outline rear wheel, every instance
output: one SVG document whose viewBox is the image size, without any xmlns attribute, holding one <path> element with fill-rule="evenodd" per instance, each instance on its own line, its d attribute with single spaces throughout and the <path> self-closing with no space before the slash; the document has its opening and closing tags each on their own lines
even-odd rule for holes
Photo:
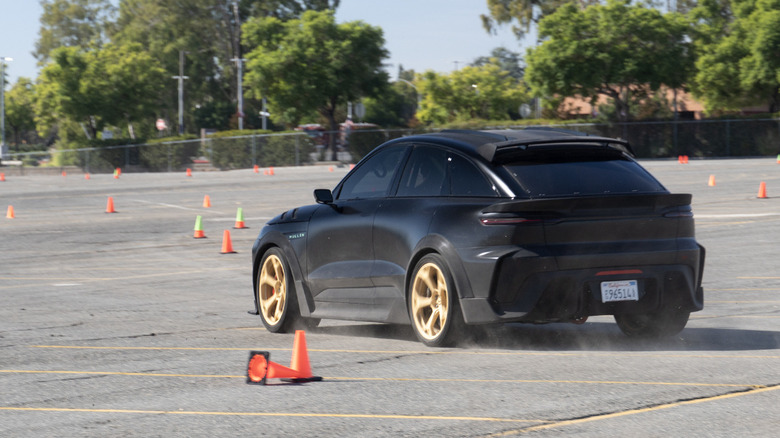
<svg viewBox="0 0 780 438">
<path fill-rule="evenodd" d="M 645 338 L 664 337 L 675 335 L 682 331 L 686 325 L 690 315 L 690 312 L 675 309 L 656 313 L 644 314 L 626 314 L 614 316 L 618 326 L 625 335 L 632 337 L 641 337 Z"/>
<path fill-rule="evenodd" d="M 259 311 L 263 324 L 269 332 L 284 333 L 299 329 L 315 328 L 320 320 L 301 318 L 294 289 L 289 287 L 292 281 L 289 272 L 289 266 L 282 251 L 275 247 L 267 250 L 262 259 L 258 273 L 256 295 Z"/>
<path fill-rule="evenodd" d="M 430 254 L 423 257 L 416 265 L 409 289 L 409 309 L 415 333 L 420 341 L 431 347 L 442 347 L 454 344 L 463 331 L 464 324 L 460 313 L 457 296 L 451 275 L 441 256 L 437 254 Z"/>
</svg>

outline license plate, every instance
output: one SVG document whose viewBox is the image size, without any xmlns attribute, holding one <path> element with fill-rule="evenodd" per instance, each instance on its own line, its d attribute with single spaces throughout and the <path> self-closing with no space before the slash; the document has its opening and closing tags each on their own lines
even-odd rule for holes
<svg viewBox="0 0 780 438">
<path fill-rule="evenodd" d="M 638 282 L 635 280 L 626 280 L 622 281 L 610 281 L 601 283 L 602 302 L 631 301 L 638 301 L 639 297 L 638 288 Z"/>
</svg>

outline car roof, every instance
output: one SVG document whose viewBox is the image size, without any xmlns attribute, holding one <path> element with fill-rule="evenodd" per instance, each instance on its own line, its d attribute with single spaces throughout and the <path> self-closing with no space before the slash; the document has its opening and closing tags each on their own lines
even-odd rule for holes
<svg viewBox="0 0 780 438">
<path fill-rule="evenodd" d="M 418 137 L 437 138 L 447 140 L 465 149 L 471 149 L 489 162 L 495 163 L 501 161 L 501 157 L 534 148 L 593 146 L 618 150 L 633 156 L 633 152 L 629 144 L 624 140 L 590 135 L 586 133 L 555 128 L 532 127 L 518 130 L 444 130 L 437 133 L 423 134 Z"/>
</svg>

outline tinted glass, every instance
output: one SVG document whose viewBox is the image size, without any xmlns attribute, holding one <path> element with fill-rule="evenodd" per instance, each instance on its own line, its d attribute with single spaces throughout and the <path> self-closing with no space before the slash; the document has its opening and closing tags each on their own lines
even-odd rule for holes
<svg viewBox="0 0 780 438">
<path fill-rule="evenodd" d="M 400 185 L 396 196 L 438 196 L 448 193 L 449 189 L 446 185 L 448 161 L 447 152 L 441 149 L 426 147 L 416 147 L 413 151 L 402 175 Z"/>
<path fill-rule="evenodd" d="M 665 188 L 637 163 L 614 153 L 594 153 L 568 150 L 547 154 L 537 154 L 522 160 L 515 160 L 505 166 L 519 183 L 527 196 L 533 198 L 579 196 L 612 194 L 649 193 L 666 192 Z"/>
<path fill-rule="evenodd" d="M 361 164 L 355 171 L 342 185 L 338 198 L 342 200 L 349 199 L 359 199 L 384 197 L 387 192 L 400 161 L 406 148 L 402 147 L 394 147 L 385 149 L 370 157 L 366 162 Z"/>
<path fill-rule="evenodd" d="M 476 166 L 463 157 L 452 153 L 449 158 L 450 162 L 450 184 L 451 188 L 450 192 L 452 196 L 485 197 L 493 197 L 497 196 L 492 183 L 488 181 Z"/>
</svg>

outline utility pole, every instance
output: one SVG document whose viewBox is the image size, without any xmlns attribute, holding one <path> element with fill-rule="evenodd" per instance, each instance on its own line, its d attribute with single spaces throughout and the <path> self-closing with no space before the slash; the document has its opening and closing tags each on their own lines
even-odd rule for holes
<svg viewBox="0 0 780 438">
<path fill-rule="evenodd" d="M 240 16 L 237 2 L 233 2 L 233 10 L 237 28 L 236 34 L 235 49 L 236 57 L 230 60 L 237 63 L 237 101 L 238 129 L 243 131 L 243 121 L 244 117 L 243 108 L 243 100 L 242 79 L 243 63 L 247 59 L 241 58 L 240 49 L 240 35 L 241 27 Z"/>
<path fill-rule="evenodd" d="M 183 81 L 190 78 L 188 76 L 184 76 L 183 73 L 184 55 L 185 51 L 179 50 L 179 76 L 173 76 L 173 78 L 178 80 L 178 129 L 179 135 L 183 135 L 184 131 L 183 114 Z"/>
<path fill-rule="evenodd" d="M 4 95 L 5 79 L 5 61 L 13 61 L 13 58 L 0 56 L 0 160 L 5 159 L 8 154 L 8 147 L 5 141 L 5 107 L 4 103 L 5 99 Z"/>
<path fill-rule="evenodd" d="M 237 109 L 238 113 L 238 129 L 241 130 L 243 129 L 243 118 L 244 120 L 243 106 L 242 76 L 243 64 L 247 59 L 242 58 L 232 58 L 231 61 L 237 62 L 237 80 L 238 84 L 237 97 L 238 105 Z"/>
</svg>

